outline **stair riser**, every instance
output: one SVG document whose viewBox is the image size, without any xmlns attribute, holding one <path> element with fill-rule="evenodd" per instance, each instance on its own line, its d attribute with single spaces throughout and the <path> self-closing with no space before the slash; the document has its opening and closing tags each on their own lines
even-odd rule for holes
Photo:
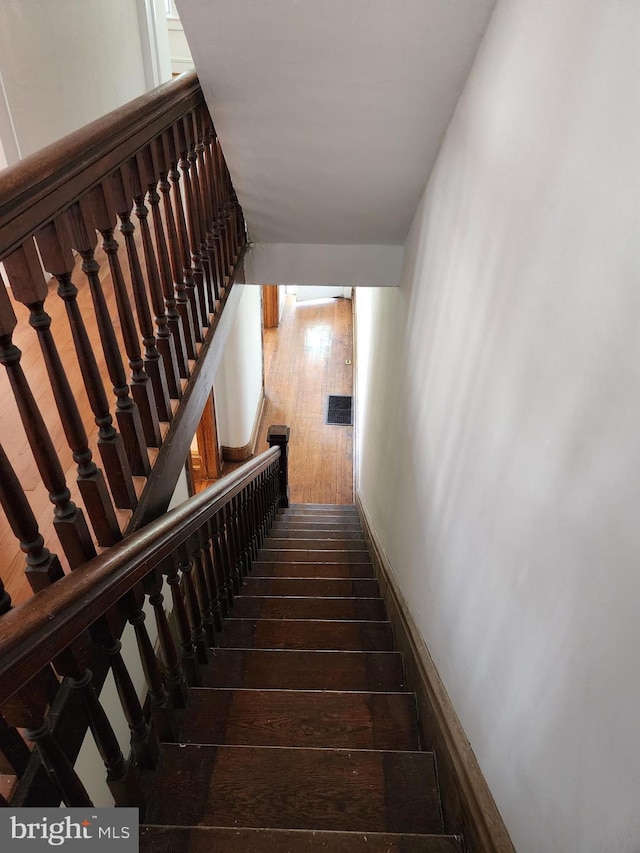
<svg viewBox="0 0 640 853">
<path fill-rule="evenodd" d="M 309 538 L 305 538 L 300 536 L 290 537 L 284 537 L 269 535 L 264 542 L 264 548 L 271 550 L 294 550 L 298 549 L 328 551 L 342 551 L 363 552 L 368 553 L 367 546 L 365 542 L 361 540 L 349 540 L 335 537 Z"/>
<path fill-rule="evenodd" d="M 347 538 L 360 539 L 364 539 L 364 534 L 362 531 L 360 524 L 346 524 L 339 525 L 335 523 L 295 522 L 277 522 L 270 528 L 270 533 L 274 535 L 275 533 L 280 532 L 288 536 L 310 532 L 314 534 L 323 533 L 336 533 Z"/>
<path fill-rule="evenodd" d="M 180 782 L 160 789 L 152 800 L 150 822 L 171 822 L 175 825 L 196 825 L 262 827 L 285 829 L 307 829 L 425 833 L 442 832 L 442 826 L 433 758 L 430 753 L 203 746 L 191 745 L 185 747 L 169 744 L 164 747 L 164 760 L 168 775 Z"/>
<path fill-rule="evenodd" d="M 328 562 L 353 564 L 372 563 L 366 550 L 351 551 L 345 550 L 329 549 L 321 551 L 298 548 L 272 549 L 264 547 L 258 551 L 258 561 L 283 563 L 322 562 Z"/>
<path fill-rule="evenodd" d="M 204 744 L 393 750 L 417 750 L 419 746 L 413 695 L 400 693 L 344 693 L 320 691 L 285 691 L 215 690 L 198 688 L 192 691 L 191 703 L 184 721 L 187 742 Z"/>
<path fill-rule="evenodd" d="M 224 622 L 220 647 L 226 648 L 296 649 L 303 650 L 328 650 L 349 651 L 354 650 L 377 651 L 391 651 L 393 647 L 390 623 L 367 621 L 356 622 L 321 620 L 236 619 L 232 618 Z"/>
<path fill-rule="evenodd" d="M 307 562 L 282 562 L 278 563 L 259 561 L 253 564 L 251 577 L 276 578 L 316 578 L 339 579 L 373 579 L 373 568 L 371 564 L 357 564 L 353 565 L 325 562 L 321 563 Z"/>
<path fill-rule="evenodd" d="M 387 619 L 383 599 L 355 599 L 297 598 L 291 596 L 277 597 L 252 597 L 244 594 L 237 597 L 233 610 L 233 618 L 301 619 L 358 620 L 370 620 L 379 621 Z"/>
<path fill-rule="evenodd" d="M 216 827 L 155 827 L 143 826 L 140 835 L 140 853 L 226 853 L 463 853 L 462 842 L 451 836 L 413 835 L 404 834 L 287 830 L 239 829 Z"/>
<path fill-rule="evenodd" d="M 203 687 L 214 687 L 262 689 L 280 689 L 395 692 L 404 690 L 404 678 L 401 654 L 394 652 L 381 653 L 266 650 L 241 650 L 220 648 L 214 651 L 213 664 L 205 674 Z"/>
<path fill-rule="evenodd" d="M 299 596 L 379 598 L 379 585 L 375 579 L 354 579 L 272 578 L 252 576 L 248 577 L 236 601 L 240 601 L 244 595 L 253 596 Z"/>
</svg>

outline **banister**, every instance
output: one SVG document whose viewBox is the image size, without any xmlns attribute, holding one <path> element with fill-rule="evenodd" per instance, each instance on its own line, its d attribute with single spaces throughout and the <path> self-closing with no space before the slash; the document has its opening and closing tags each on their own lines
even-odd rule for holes
<svg viewBox="0 0 640 853">
<path fill-rule="evenodd" d="M 0 621 L 0 705 L 17 692 L 114 605 L 153 569 L 236 495 L 281 456 L 281 449 L 275 446 L 256 457 L 200 493 L 80 567 L 4 615 Z"/>
<path fill-rule="evenodd" d="M 164 84 L 25 158 L 15 165 L 0 172 L 0 258 L 8 255 L 55 216 L 155 138 L 181 116 L 204 101 L 195 70 Z M 66 200 L 61 207 L 60 198 Z"/>
</svg>

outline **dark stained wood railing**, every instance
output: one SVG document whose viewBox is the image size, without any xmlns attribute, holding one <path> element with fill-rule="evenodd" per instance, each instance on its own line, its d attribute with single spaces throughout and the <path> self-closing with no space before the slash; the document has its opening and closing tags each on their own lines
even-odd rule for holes
<svg viewBox="0 0 640 853">
<path fill-rule="evenodd" d="M 145 805 L 139 770 L 155 768 L 158 763 L 158 740 L 179 741 L 180 731 L 176 710 L 188 703 L 190 687 L 200 684 L 199 665 L 205 663 L 220 634 L 222 618 L 240 580 L 251 570 L 252 561 L 281 504 L 281 479 L 285 469 L 286 447 L 272 447 L 202 492 L 14 608 L 6 593 L 0 597 L 0 750 L 3 756 L 2 766 L 20 778 L 26 774 L 25 766 L 37 759 L 49 784 L 42 787 L 39 804 L 85 805 L 91 802 L 85 786 L 76 773 L 62 741 L 53 735 L 53 687 L 64 676 L 79 699 L 90 730 L 105 765 L 107 781 L 117 805 L 137 805 L 144 812 Z M 96 691 L 89 663 L 94 645 L 101 644 L 110 661 L 122 706 L 131 731 L 131 759 L 124 756 Z M 146 720 L 111 626 L 116 612 L 122 611 L 133 627 L 151 704 L 151 723 Z M 180 648 L 175 644 L 163 605 L 162 574 L 169 576 Z M 146 595 L 158 618 L 157 624 L 162 670 L 146 629 L 143 606 Z M 18 733 L 19 727 L 35 747 L 35 759 L 29 755 Z M 17 806 L 25 802 L 25 793 L 18 788 Z"/>
<path fill-rule="evenodd" d="M 134 510 L 139 502 L 132 476 L 148 477 L 151 469 L 148 448 L 162 448 L 175 413 L 209 334 L 213 331 L 230 287 L 240 274 L 246 239 L 244 222 L 198 81 L 193 72 L 165 85 L 0 173 L 0 256 L 7 280 L 0 287 L 0 353 L 34 459 L 49 493 L 64 565 L 72 569 L 92 556 L 97 546 L 112 546 L 124 533 L 114 509 Z M 47 424 L 21 363 L 21 352 L 15 344 L 16 302 L 27 307 L 30 324 L 38 338 L 53 395 L 77 470 L 79 500 L 73 499 Z M 69 359 L 80 362 L 86 397 L 99 429 L 98 441 L 90 442 L 69 377 Z M 56 297 L 65 301 L 74 347 L 64 346 L 66 331 L 53 326 L 47 304 Z M 78 289 L 90 289 L 99 341 L 91 340 L 77 302 Z M 76 280 L 74 251 L 79 255 L 85 280 Z M 57 297 L 50 292 L 47 273 L 58 282 Z M 174 485 L 164 476 L 163 485 L 169 498 Z M 108 377 L 113 390 L 111 401 L 103 379 Z M 97 363 L 104 358 L 105 378 Z M 96 344 L 103 350 L 98 360 Z"/>
<path fill-rule="evenodd" d="M 110 669 L 130 731 L 134 765 L 152 769 L 158 761 L 158 737 L 177 738 L 176 709 L 185 703 L 189 685 L 197 685 L 237 586 L 248 569 L 259 532 L 249 528 L 259 516 L 264 527 L 274 506 L 275 456 L 255 474 L 255 483 L 229 486 L 231 494 L 193 524 L 183 518 L 168 536 L 172 546 L 159 550 L 149 542 L 148 524 L 166 512 L 211 388 L 219 351 L 215 333 L 234 283 L 242 280 L 247 239 L 244 220 L 212 121 L 194 72 L 160 87 L 0 173 L 0 362 L 3 366 L 2 389 L 13 398 L 25 435 L 25 446 L 15 456 L 15 440 L 0 442 L 0 500 L 9 533 L 25 557 L 25 575 L 39 605 L 54 608 L 81 586 L 93 616 L 83 627 L 71 620 L 63 647 L 52 646 L 45 665 L 15 672 L 0 682 L 0 772 L 18 779 L 14 799 L 18 804 L 86 803 L 87 796 L 72 767 L 87 726 L 91 729 L 117 803 L 140 802 L 138 778 L 128 758 L 123 756 L 99 700 L 100 687 Z M 121 652 L 120 636 L 127 621 L 133 628 L 147 685 L 152 719 L 146 717 Z M 29 451 L 38 477 L 51 504 L 53 537 L 42 535 L 52 522 L 30 503 L 19 475 Z M 32 334 L 50 388 L 35 387 L 17 343 Z M 0 636 L 16 619 L 0 566 Z M 159 666 L 142 607 L 147 596 L 156 625 L 163 668 Z M 115 597 L 100 587 L 100 578 L 117 564 L 121 580 Z M 55 411 L 67 443 L 64 448 L 51 432 Z M 20 654 L 40 636 L 40 629 L 31 624 Z M 151 549 L 141 564 L 136 563 L 140 541 Z M 171 595 L 173 626 L 166 619 L 166 598 Z M 38 747 L 30 752 L 20 731 Z"/>
</svg>

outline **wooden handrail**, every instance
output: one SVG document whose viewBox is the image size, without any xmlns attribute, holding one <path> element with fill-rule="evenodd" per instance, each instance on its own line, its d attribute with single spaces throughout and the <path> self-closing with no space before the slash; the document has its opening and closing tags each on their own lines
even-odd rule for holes
<svg viewBox="0 0 640 853">
<path fill-rule="evenodd" d="M 99 183 L 102 178 L 135 154 L 183 115 L 204 101 L 195 70 L 166 83 L 25 158 L 14 166 L 0 172 L 0 258 L 11 253 L 61 211 L 60 198 L 64 198 L 68 205 Z"/>
<path fill-rule="evenodd" d="M 0 621 L 0 705 L 18 691 L 112 607 L 156 566 L 262 472 L 281 456 L 280 447 L 274 447 L 254 458 L 210 487 L 77 569 L 54 584 L 4 615 Z"/>
</svg>

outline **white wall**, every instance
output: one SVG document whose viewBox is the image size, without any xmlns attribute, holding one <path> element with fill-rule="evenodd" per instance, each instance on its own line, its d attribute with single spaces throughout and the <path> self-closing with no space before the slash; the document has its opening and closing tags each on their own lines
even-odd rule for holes
<svg viewBox="0 0 640 853">
<path fill-rule="evenodd" d="M 214 381 L 214 390 L 219 441 L 221 445 L 229 447 L 244 447 L 250 440 L 263 394 L 262 373 L 261 287 L 244 285 L 242 289 L 242 294 Z"/>
<path fill-rule="evenodd" d="M 639 647 L 640 423 L 640 6 L 619 0 L 505 0 L 499 2 L 409 235 L 400 289 L 357 292 L 358 383 L 361 449 L 360 492 L 481 765 L 519 853 L 638 853 L 640 842 Z"/>
<path fill-rule="evenodd" d="M 401 246 L 258 243 L 253 246 L 245 262 L 247 282 L 257 284 L 275 282 L 286 285 L 333 286 L 397 286 L 400 278 L 403 250 Z"/>
<path fill-rule="evenodd" d="M 106 8 L 103 0 L 60 0 L 53 2 L 38 0 L 3 0 L 0 32 L 0 80 L 6 109 L 0 108 L 0 134 L 9 164 L 33 152 L 143 93 L 147 89 L 142 40 L 139 16 L 138 0 L 111 0 Z"/>
</svg>

